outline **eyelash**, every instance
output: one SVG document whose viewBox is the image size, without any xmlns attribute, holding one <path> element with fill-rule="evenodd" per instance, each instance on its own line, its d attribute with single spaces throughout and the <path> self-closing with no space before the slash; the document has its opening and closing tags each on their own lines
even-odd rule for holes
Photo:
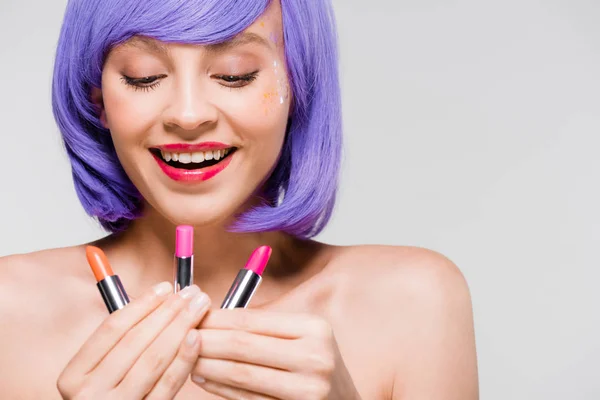
<svg viewBox="0 0 600 400">
<path fill-rule="evenodd" d="M 256 79 L 259 71 L 255 71 L 248 74 L 242 75 L 212 75 L 218 79 L 228 83 L 232 83 L 234 85 L 222 85 L 229 88 L 234 88 L 238 89 L 248 85 Z"/>
<path fill-rule="evenodd" d="M 140 90 L 147 91 L 156 89 L 160 84 L 160 79 L 161 79 L 167 76 L 165 75 L 150 76 L 142 78 L 134 78 L 123 75 L 122 79 L 126 85 L 131 86 L 135 91 Z M 251 73 L 243 75 L 213 75 L 213 77 L 231 84 L 232 85 L 222 84 L 222 86 L 232 89 L 240 89 L 246 86 L 252 82 L 257 78 L 259 71 L 255 71 Z"/>
</svg>

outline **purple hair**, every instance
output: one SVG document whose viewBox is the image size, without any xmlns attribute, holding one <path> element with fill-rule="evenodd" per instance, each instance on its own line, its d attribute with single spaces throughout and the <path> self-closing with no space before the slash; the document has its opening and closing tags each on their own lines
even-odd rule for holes
<svg viewBox="0 0 600 400">
<path fill-rule="evenodd" d="M 92 87 L 101 87 L 101 77 L 104 60 L 111 48 L 135 35 L 152 37 L 160 41 L 196 44 L 211 44 L 228 40 L 248 27 L 266 10 L 270 0 L 69 0 L 66 10 L 57 48 L 53 79 L 52 95 L 53 111 L 70 159 L 76 192 L 86 212 L 97 219 L 105 230 L 116 232 L 126 229 L 132 220 L 142 215 L 142 197 L 123 169 L 117 157 L 109 131 L 102 126 L 90 95 Z M 232 230 L 237 232 L 284 231 L 298 237 L 307 238 L 318 234 L 330 219 L 335 201 L 341 155 L 342 131 L 336 28 L 330 0 L 281 0 L 286 59 L 293 102 L 285 140 L 279 160 L 263 189 L 264 203 L 238 216 Z"/>
</svg>

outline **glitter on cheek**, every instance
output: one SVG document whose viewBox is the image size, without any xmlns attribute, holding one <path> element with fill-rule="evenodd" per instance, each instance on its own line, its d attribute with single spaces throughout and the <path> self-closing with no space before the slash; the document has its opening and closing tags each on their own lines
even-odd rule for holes
<svg viewBox="0 0 600 400">
<path fill-rule="evenodd" d="M 283 93 L 280 95 L 279 102 L 280 104 L 284 104 L 284 101 L 288 99 L 289 95 L 289 88 L 287 84 L 283 84 L 281 88 L 280 93 Z"/>
<path fill-rule="evenodd" d="M 269 38 L 277 47 L 278 43 L 278 39 L 275 33 L 273 32 L 272 31 L 269 35 Z"/>
<path fill-rule="evenodd" d="M 286 79 L 278 79 L 278 83 L 279 103 L 284 105 L 284 101 L 288 99 L 289 95 L 289 87 L 288 83 Z"/>
<path fill-rule="evenodd" d="M 270 91 L 264 92 L 262 96 L 262 103 L 264 107 L 265 115 L 265 116 L 268 115 L 268 112 L 271 104 L 273 104 L 274 100 L 278 95 L 278 93 L 275 89 Z"/>
<path fill-rule="evenodd" d="M 279 62 L 275 59 L 273 62 L 273 73 L 276 80 L 276 86 L 269 89 L 262 93 L 261 100 L 262 105 L 264 108 L 264 115 L 267 116 L 275 104 L 283 105 L 289 96 L 289 85 L 286 77 L 281 68 L 279 68 Z"/>
<path fill-rule="evenodd" d="M 278 68 L 278 64 L 276 59 L 273 63 L 274 71 L 275 76 L 277 76 L 277 95 L 279 98 L 279 104 L 284 104 L 284 101 L 288 99 L 289 93 L 289 88 L 288 83 L 286 79 L 279 76 L 277 66 Z"/>
</svg>

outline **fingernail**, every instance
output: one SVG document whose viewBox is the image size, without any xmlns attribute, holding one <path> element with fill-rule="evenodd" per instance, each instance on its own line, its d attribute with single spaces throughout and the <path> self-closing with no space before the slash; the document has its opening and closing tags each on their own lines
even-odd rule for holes
<svg viewBox="0 0 600 400">
<path fill-rule="evenodd" d="M 205 379 L 202 377 L 196 375 L 192 375 L 191 379 L 196 383 L 201 384 L 205 382 Z"/>
<path fill-rule="evenodd" d="M 171 292 L 171 287 L 170 283 L 165 281 L 158 284 L 153 287 L 153 290 L 157 296 L 163 296 Z"/>
<path fill-rule="evenodd" d="M 195 312 L 193 311 L 198 311 L 206 306 L 208 302 L 208 296 L 204 293 L 200 293 L 193 298 L 190 303 L 189 306 L 190 311 Z"/>
<path fill-rule="evenodd" d="M 186 343 L 189 347 L 193 347 L 197 340 L 198 336 L 198 331 L 195 329 L 191 329 L 193 330 L 190 330 L 186 337 Z"/>
<path fill-rule="evenodd" d="M 179 296 L 180 296 L 185 299 L 186 299 L 195 295 L 200 292 L 200 289 L 195 285 L 191 285 L 193 286 L 188 286 L 186 287 L 182 290 L 178 292 Z"/>
</svg>

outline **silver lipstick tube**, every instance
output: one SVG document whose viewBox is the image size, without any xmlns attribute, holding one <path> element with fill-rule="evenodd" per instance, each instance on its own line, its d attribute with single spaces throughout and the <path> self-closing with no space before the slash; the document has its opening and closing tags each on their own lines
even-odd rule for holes
<svg viewBox="0 0 600 400">
<path fill-rule="evenodd" d="M 188 286 L 193 285 L 193 255 L 189 257 L 175 257 L 174 264 L 175 262 L 174 273 L 174 292 L 177 292 Z"/>
<path fill-rule="evenodd" d="M 228 292 L 221 306 L 222 309 L 245 308 L 250 301 L 256 290 L 259 286 L 262 280 L 261 276 L 247 269 L 240 270 Z"/>
<path fill-rule="evenodd" d="M 112 313 L 124 307 L 129 303 L 129 299 L 121 282 L 117 275 L 111 275 L 96 283 L 98 287 L 105 304 L 109 312 Z"/>
</svg>

